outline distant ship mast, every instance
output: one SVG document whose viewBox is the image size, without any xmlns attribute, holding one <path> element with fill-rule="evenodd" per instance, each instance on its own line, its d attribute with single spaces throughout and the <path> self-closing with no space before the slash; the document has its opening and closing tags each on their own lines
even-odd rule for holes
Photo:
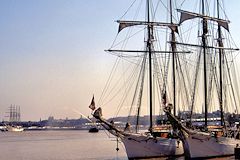
<svg viewBox="0 0 240 160">
<path fill-rule="evenodd" d="M 20 106 L 16 105 L 12 105 L 11 103 L 11 106 L 9 108 L 9 112 L 6 113 L 9 113 L 9 116 L 6 117 L 9 117 L 9 122 L 20 122 L 21 120 Z"/>
</svg>

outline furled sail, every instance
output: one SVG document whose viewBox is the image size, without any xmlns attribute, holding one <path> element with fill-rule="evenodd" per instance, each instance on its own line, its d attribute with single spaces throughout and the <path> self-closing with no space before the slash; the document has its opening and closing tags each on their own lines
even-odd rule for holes
<svg viewBox="0 0 240 160">
<path fill-rule="evenodd" d="M 184 21 L 196 18 L 199 17 L 197 15 L 186 12 L 181 12 L 180 22 L 178 23 L 182 24 Z"/>
<path fill-rule="evenodd" d="M 153 22 L 137 21 L 122 21 L 118 20 L 117 23 L 118 21 L 119 25 L 118 33 L 122 31 L 125 28 L 138 25 L 142 25 L 157 26 L 164 26 L 168 27 L 175 32 L 178 33 L 178 26 L 177 24 L 167 23 L 157 22 Z"/>
<path fill-rule="evenodd" d="M 122 30 L 127 27 L 130 27 L 136 25 L 141 25 L 138 23 L 131 23 L 123 22 L 119 22 L 119 26 L 118 33 Z"/>
<path fill-rule="evenodd" d="M 177 11 L 181 13 L 180 21 L 179 24 L 182 24 L 184 21 L 196 18 L 203 18 L 207 20 L 211 20 L 217 22 L 217 23 L 228 31 L 229 31 L 229 25 L 227 25 L 231 22 L 226 20 L 225 20 L 212 17 L 207 16 L 200 14 L 192 12 L 190 12 L 178 9 Z"/>
</svg>

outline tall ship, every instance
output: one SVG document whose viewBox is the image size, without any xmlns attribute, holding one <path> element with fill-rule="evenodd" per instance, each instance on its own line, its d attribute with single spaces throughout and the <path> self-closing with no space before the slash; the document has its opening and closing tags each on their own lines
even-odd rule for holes
<svg viewBox="0 0 240 160">
<path fill-rule="evenodd" d="M 144 158 L 175 157 L 183 155 L 183 149 L 181 141 L 173 132 L 172 126 L 166 122 L 163 125 L 155 122 L 159 120 L 158 117 L 164 117 L 163 104 L 165 104 L 167 99 L 172 99 L 175 103 L 176 92 L 175 79 L 175 60 L 176 54 L 185 54 L 189 51 L 177 50 L 175 42 L 178 32 L 178 25 L 176 22 L 176 7 L 172 0 L 162 2 L 155 0 L 147 0 L 145 1 L 134 1 L 122 17 L 117 22 L 119 26 L 117 36 L 110 49 L 105 50 L 117 57 L 115 63 L 108 81 L 98 104 L 101 108 L 96 109 L 92 104 L 90 108 L 94 111 L 93 116 L 102 123 L 103 127 L 123 142 L 129 159 Z M 102 109 L 105 106 L 111 106 L 109 110 L 117 109 L 117 115 L 120 115 L 120 112 L 128 117 L 125 125 L 120 126 L 114 118 L 109 122 L 103 118 Z M 125 20 L 129 17 L 129 14 L 134 14 L 133 18 Z M 144 114 L 146 118 L 144 122 L 140 122 Z M 174 108 L 174 115 L 178 114 L 176 108 Z M 144 123 L 144 126 L 139 124 Z"/>
<path fill-rule="evenodd" d="M 240 140 L 236 139 L 237 129 L 234 135 L 229 136 L 228 132 L 232 127 L 227 123 L 225 115 L 228 113 L 237 113 L 239 102 L 237 78 L 234 61 L 239 49 L 236 46 L 230 33 L 229 23 L 224 8 L 223 0 L 199 0 L 195 1 L 187 0 L 167 0 L 163 1 L 153 0 L 139 1 L 135 0 L 130 6 L 121 18 L 117 22 L 119 26 L 118 32 L 111 48 L 105 51 L 116 56 L 117 58 L 109 78 L 101 96 L 98 104 L 101 108 L 90 107 L 93 111 L 93 116 L 100 121 L 105 129 L 118 138 L 123 142 L 129 159 L 185 156 L 186 159 L 199 158 L 208 158 L 230 156 L 234 154 L 234 148 L 240 144 Z M 115 116 L 117 117 L 120 113 L 129 115 L 125 126 L 121 126 L 115 123 L 114 119 L 110 122 L 103 118 L 103 108 L 111 112 L 113 108 L 117 109 Z M 203 114 L 204 124 L 195 126 L 194 123 L 197 113 Z M 217 117 L 220 121 L 210 122 L 209 116 L 216 111 L 220 113 Z M 156 114 L 166 118 L 166 124 L 156 124 L 157 118 Z M 148 115 L 144 122 L 144 126 L 148 125 L 147 131 L 143 131 L 141 119 L 142 114 Z M 133 19 L 127 20 L 124 19 L 129 13 L 134 14 Z M 144 14 L 141 9 L 145 10 Z M 118 103 L 113 102 L 115 99 Z M 134 8 L 136 12 L 132 11 Z"/>
<path fill-rule="evenodd" d="M 5 124 L 5 126 L 3 130 L 4 131 L 16 132 L 20 132 L 24 131 L 24 128 L 21 126 L 17 125 L 19 121 L 20 122 L 21 121 L 21 117 L 20 106 L 15 105 L 11 105 L 9 108 L 9 122 Z"/>
<path fill-rule="evenodd" d="M 234 155 L 234 149 L 240 145 L 239 135 L 239 129 L 237 128 L 233 130 L 231 124 L 228 123 L 226 117 L 227 113 L 238 113 L 239 100 L 238 85 L 235 62 L 236 55 L 239 51 L 234 42 L 230 33 L 229 21 L 226 14 L 223 0 L 217 0 L 213 1 L 205 0 L 200 0 L 198 3 L 199 12 L 180 9 L 178 9 L 180 16 L 179 28 L 187 27 L 191 31 L 193 35 L 195 30 L 196 40 L 195 42 L 191 36 L 191 43 L 187 42 L 183 43 L 176 41 L 176 45 L 184 46 L 190 50 L 196 52 L 195 58 L 186 56 L 187 59 L 192 60 L 191 64 L 193 70 L 189 69 L 189 73 L 193 74 L 192 84 L 188 88 L 190 99 L 189 111 L 190 111 L 188 124 L 182 123 L 176 116 L 171 113 L 171 105 L 165 105 L 165 110 L 172 125 L 179 138 L 181 139 L 183 145 L 185 157 L 191 159 L 195 158 L 200 159 L 219 157 L 225 157 Z M 195 110 L 200 110 L 204 115 L 204 124 L 198 128 L 194 127 L 192 119 Z M 219 120 L 214 123 L 210 123 L 210 115 L 214 110 L 218 110 L 220 114 L 218 116 Z M 193 25 L 197 26 L 197 29 L 193 30 Z"/>
</svg>

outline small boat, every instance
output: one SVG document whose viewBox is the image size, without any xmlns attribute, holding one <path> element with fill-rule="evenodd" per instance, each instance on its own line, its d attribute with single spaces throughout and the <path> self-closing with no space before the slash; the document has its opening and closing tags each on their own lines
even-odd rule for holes
<svg viewBox="0 0 240 160">
<path fill-rule="evenodd" d="M 96 127 L 92 127 L 89 129 L 89 133 L 95 133 L 99 132 L 99 129 Z"/>
<path fill-rule="evenodd" d="M 0 126 L 0 131 L 4 132 L 7 131 L 6 128 L 6 126 Z"/>
</svg>

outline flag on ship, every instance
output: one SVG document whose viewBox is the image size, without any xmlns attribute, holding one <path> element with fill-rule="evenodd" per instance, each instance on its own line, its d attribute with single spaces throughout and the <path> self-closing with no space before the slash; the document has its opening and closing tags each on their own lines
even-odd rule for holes
<svg viewBox="0 0 240 160">
<path fill-rule="evenodd" d="M 91 102 L 91 104 L 89 106 L 90 109 L 95 110 L 96 107 L 95 106 L 94 95 Z"/>
</svg>

